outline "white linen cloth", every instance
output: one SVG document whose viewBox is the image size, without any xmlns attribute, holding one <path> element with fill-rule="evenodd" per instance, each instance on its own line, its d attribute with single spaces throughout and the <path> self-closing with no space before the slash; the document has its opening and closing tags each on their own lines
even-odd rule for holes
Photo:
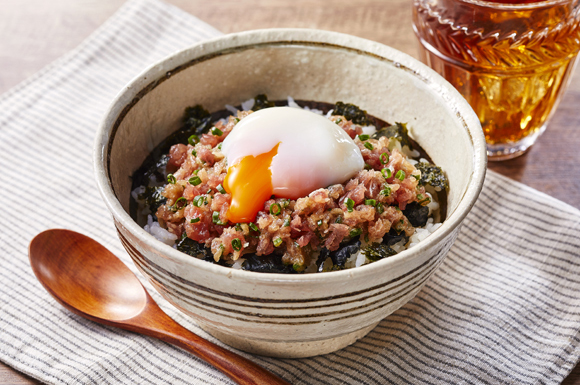
<svg viewBox="0 0 580 385">
<path fill-rule="evenodd" d="M 112 220 L 97 191 L 92 168 L 92 146 L 97 125 L 116 93 L 144 68 L 172 52 L 219 34 L 217 30 L 178 9 L 156 0 L 133 0 L 124 5 L 113 17 L 75 50 L 0 97 L 0 193 L 3 201 L 0 228 L 0 360 L 47 384 L 231 384 L 227 377 L 190 354 L 160 341 L 93 323 L 68 312 L 47 294 L 34 277 L 28 261 L 27 245 L 36 234 L 48 228 L 68 228 L 96 238 L 136 271 L 116 236 Z M 489 171 L 480 199 L 467 219 L 447 259 L 414 300 L 380 323 L 369 335 L 348 348 L 325 356 L 292 360 L 245 355 L 294 384 L 554 384 L 559 384 L 578 362 L 580 335 L 580 211 L 519 183 Z M 156 295 L 163 309 L 180 323 L 206 338 L 213 339 Z"/>
</svg>

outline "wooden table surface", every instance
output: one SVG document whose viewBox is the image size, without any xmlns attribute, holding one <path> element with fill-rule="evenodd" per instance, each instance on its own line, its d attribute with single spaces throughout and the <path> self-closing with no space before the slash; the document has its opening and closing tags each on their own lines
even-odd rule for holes
<svg viewBox="0 0 580 385">
<path fill-rule="evenodd" d="M 411 27 L 411 8 L 409 0 L 243 0 L 216 0 L 212 1 L 190 0 L 167 0 L 172 4 L 208 23 L 225 33 L 262 28 L 287 27 L 314 28 L 343 32 L 384 43 L 418 58 L 418 45 Z M 76 46 L 99 26 L 123 4 L 123 0 L 1 0 L 0 17 L 0 94 L 8 90 Z M 580 204 L 580 71 L 577 71 L 546 132 L 526 155 L 516 159 L 499 163 L 490 163 L 489 168 L 578 208 Z M 37 384 L 36 380 L 31 379 L 0 362 L 0 385 L 11 384 Z M 580 365 L 563 383 L 580 385 Z"/>
</svg>

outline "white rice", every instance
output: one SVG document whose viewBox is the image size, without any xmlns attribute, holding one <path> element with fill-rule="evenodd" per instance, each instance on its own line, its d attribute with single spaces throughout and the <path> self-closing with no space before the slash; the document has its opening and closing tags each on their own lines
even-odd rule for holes
<svg viewBox="0 0 580 385">
<path fill-rule="evenodd" d="M 237 114 L 239 110 L 235 107 L 231 105 L 227 104 L 225 106 L 226 110 L 227 110 L 235 116 L 237 116 Z"/>
<path fill-rule="evenodd" d="M 242 265 L 245 260 L 244 258 L 240 258 L 237 260 L 230 266 L 231 268 L 240 270 L 242 269 Z"/>
<path fill-rule="evenodd" d="M 253 99 L 246 100 L 245 102 L 241 103 L 241 107 L 243 111 L 247 111 L 251 110 L 255 103 L 255 99 L 251 98 Z"/>
<path fill-rule="evenodd" d="M 147 223 L 143 229 L 149 233 L 158 240 L 168 245 L 173 246 L 178 238 L 176 235 L 161 227 L 158 222 L 154 221 L 152 216 L 148 214 Z"/>
<path fill-rule="evenodd" d="M 288 106 L 294 108 L 301 108 L 303 107 L 299 106 L 291 96 L 288 96 L 287 99 Z"/>
<path fill-rule="evenodd" d="M 369 135 L 373 135 L 376 131 L 376 127 L 373 125 L 369 125 L 367 126 L 361 126 L 363 133 L 364 134 Z"/>
</svg>

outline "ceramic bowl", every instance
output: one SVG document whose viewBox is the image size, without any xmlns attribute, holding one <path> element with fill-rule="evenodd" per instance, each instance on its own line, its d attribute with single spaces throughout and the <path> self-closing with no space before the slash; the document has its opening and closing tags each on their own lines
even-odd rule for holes
<svg viewBox="0 0 580 385">
<path fill-rule="evenodd" d="M 99 188 L 112 215 L 121 241 L 137 266 L 163 297 L 192 318 L 207 332 L 227 344 L 248 352 L 277 357 L 304 357 L 328 353 L 345 347 L 368 333 L 384 318 L 413 298 L 441 263 L 455 240 L 461 224 L 475 202 L 482 187 L 486 166 L 485 142 L 478 119 L 464 99 L 443 78 L 410 56 L 378 43 L 342 34 L 312 30 L 280 29 L 252 31 L 228 35 L 198 44 L 175 54 L 152 66 L 128 84 L 114 100 L 102 122 L 96 139 L 95 166 Z M 132 174 L 160 141 L 178 128 L 186 106 L 201 104 L 211 112 L 223 109 L 226 104 L 236 105 L 262 92 L 271 100 L 285 100 L 290 94 L 294 99 L 327 102 L 345 101 L 361 106 L 371 114 L 388 122 L 407 122 L 411 129 L 411 135 L 449 176 L 448 215 L 442 226 L 420 244 L 397 255 L 359 268 L 325 273 L 288 275 L 260 273 L 231 269 L 192 258 L 156 240 L 139 226 L 128 214 Z"/>
</svg>

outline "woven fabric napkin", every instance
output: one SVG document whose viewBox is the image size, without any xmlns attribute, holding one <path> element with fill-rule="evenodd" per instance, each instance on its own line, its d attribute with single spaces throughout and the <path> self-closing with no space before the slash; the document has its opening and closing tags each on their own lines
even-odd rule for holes
<svg viewBox="0 0 580 385">
<path fill-rule="evenodd" d="M 91 151 L 96 128 L 107 106 L 122 86 L 153 62 L 174 51 L 219 34 L 217 30 L 174 7 L 155 0 L 130 1 L 78 48 L 0 98 L 0 193 L 3 201 L 0 228 L 0 360 L 43 382 L 57 384 L 231 384 L 230 379 L 188 353 L 160 341 L 89 322 L 66 311 L 45 292 L 35 278 L 28 263 L 27 246 L 34 235 L 48 228 L 69 228 L 88 235 L 103 243 L 135 271 L 134 266 L 118 241 L 111 219 L 98 193 L 93 176 Z M 559 384 L 578 362 L 580 318 L 580 211 L 523 185 L 489 171 L 480 199 L 467 219 L 447 259 L 414 300 L 379 324 L 367 337 L 338 352 L 314 358 L 290 360 L 245 355 L 294 384 L 451 384 Z M 154 293 L 162 308 L 182 325 L 207 338 L 212 338 Z"/>
</svg>

